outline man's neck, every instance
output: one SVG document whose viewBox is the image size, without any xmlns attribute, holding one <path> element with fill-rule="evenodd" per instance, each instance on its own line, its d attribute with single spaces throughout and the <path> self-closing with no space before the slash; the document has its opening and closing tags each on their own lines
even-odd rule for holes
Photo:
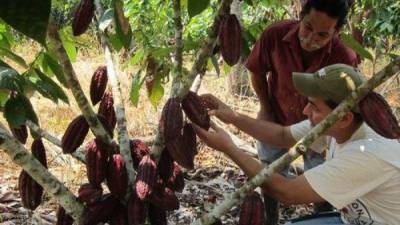
<svg viewBox="0 0 400 225">
<path fill-rule="evenodd" d="M 361 121 L 360 123 L 352 123 L 352 125 L 346 128 L 341 130 L 336 134 L 333 136 L 338 144 L 340 144 L 344 143 L 350 139 L 353 135 L 360 127 L 362 125 Z"/>
</svg>

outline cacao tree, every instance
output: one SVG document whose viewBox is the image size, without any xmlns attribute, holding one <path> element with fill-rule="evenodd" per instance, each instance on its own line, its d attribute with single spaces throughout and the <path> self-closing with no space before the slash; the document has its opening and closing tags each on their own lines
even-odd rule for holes
<svg viewBox="0 0 400 225">
<path fill-rule="evenodd" d="M 147 220 L 152 224 L 166 224 L 166 212 L 179 208 L 179 201 L 174 193 L 183 190 L 184 182 L 181 167 L 193 169 L 193 159 L 197 152 L 195 134 L 188 121 L 209 129 L 211 122 L 204 105 L 195 92 L 189 91 L 196 76 L 204 71 L 218 40 L 229 28 L 229 19 L 238 20 L 231 12 L 232 0 L 211 1 L 177 0 L 129 1 L 115 0 L 109 1 L 91 0 L 71 1 L 67 8 L 74 8 L 73 18 L 64 22 L 56 22 L 54 11 L 60 6 L 59 1 L 41 0 L 4 0 L 0 9 L 0 106 L 9 129 L 0 123 L 0 145 L 17 165 L 23 167 L 18 184 L 24 206 L 33 210 L 41 203 L 43 191 L 55 198 L 60 205 L 57 215 L 60 224 L 93 224 L 109 222 L 116 224 L 141 224 Z M 246 200 L 243 205 L 247 209 L 249 204 L 262 205 L 253 190 L 273 173 L 279 171 L 296 158 L 325 130 L 348 111 L 361 98 L 387 78 L 399 71 L 400 59 L 396 58 L 372 79 L 340 105 L 326 121 L 317 126 L 285 155 L 242 186 L 209 214 L 204 215 L 193 224 L 207 224 L 218 223 L 221 216 L 248 193 L 252 193 L 250 203 Z M 169 78 L 173 79 L 170 96 L 164 107 L 152 146 L 128 136 L 126 125 L 125 106 L 121 86 L 123 70 L 134 64 L 140 67 L 133 80 L 130 98 L 133 104 L 138 105 L 138 93 L 143 83 L 147 85 L 149 101 L 156 106 L 164 94 L 163 89 Z M 70 90 L 80 110 L 80 114 L 71 121 L 61 140 L 50 135 L 40 127 L 40 118 L 30 100 L 35 91 L 56 104 L 62 102 L 68 105 L 70 101 L 65 92 Z M 77 194 L 72 193 L 64 184 L 47 170 L 46 152 L 41 139 L 48 140 L 61 148 L 63 153 L 72 155 L 86 165 L 88 183 L 82 184 Z M 94 71 L 90 88 L 90 102 L 83 90 L 71 62 L 76 59 L 76 43 L 79 35 L 83 35 L 92 28 L 104 56 L 104 64 Z M 263 16 L 269 12 L 266 8 L 251 16 L 243 16 L 244 25 L 234 28 L 244 33 L 237 38 L 245 47 L 234 50 L 235 57 L 226 53 L 232 50 L 228 40 L 223 40 L 228 45 L 221 45 L 225 62 L 232 65 L 245 56 L 267 22 Z M 18 33 L 39 46 L 39 50 L 31 62 L 13 52 L 12 48 L 15 43 L 13 32 Z M 247 0 L 243 12 L 250 12 L 256 3 L 263 7 L 274 6 L 278 9 L 281 5 L 274 1 L 255 1 Z M 116 62 L 121 53 L 130 55 L 123 66 Z M 28 136 L 34 140 L 30 152 L 24 147 Z M 184 55 L 194 62 L 189 70 L 183 63 Z M 83 143 L 90 129 L 95 138 L 87 143 Z M 101 184 L 105 184 L 110 193 L 105 194 Z M 198 32 L 184 31 L 188 26 Z M 366 50 L 361 47 L 360 54 L 366 55 Z M 96 113 L 93 106 L 99 103 L 99 108 Z M 248 212 L 261 217 L 263 213 Z M 288 16 L 283 9 L 281 17 Z M 184 122 L 183 112 L 187 118 Z"/>
</svg>

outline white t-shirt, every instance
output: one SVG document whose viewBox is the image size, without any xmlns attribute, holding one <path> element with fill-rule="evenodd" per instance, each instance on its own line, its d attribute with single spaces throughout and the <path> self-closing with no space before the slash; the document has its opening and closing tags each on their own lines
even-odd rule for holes
<svg viewBox="0 0 400 225">
<path fill-rule="evenodd" d="M 400 143 L 396 140 L 386 139 L 375 132 L 367 125 L 364 122 L 359 129 L 355 132 L 349 140 L 341 144 L 337 144 L 334 138 L 325 136 L 320 137 L 312 146 L 319 148 L 328 147 L 328 155 L 325 163 L 305 172 L 305 177 L 313 189 L 323 198 L 341 211 L 343 222 L 354 224 L 359 224 L 366 225 L 375 224 L 396 225 L 400 224 Z M 306 120 L 290 127 L 293 138 L 298 141 L 312 129 L 310 122 Z"/>
</svg>

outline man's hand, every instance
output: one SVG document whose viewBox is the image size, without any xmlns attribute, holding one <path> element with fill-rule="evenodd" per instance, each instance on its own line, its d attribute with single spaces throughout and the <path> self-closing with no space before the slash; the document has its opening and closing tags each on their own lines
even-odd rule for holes
<svg viewBox="0 0 400 225">
<path fill-rule="evenodd" d="M 200 139 L 201 139 L 210 147 L 222 152 L 227 153 L 228 150 L 236 147 L 228 133 L 214 123 L 211 123 L 211 127 L 214 131 L 207 131 L 193 123 L 192 122 L 192 126 Z"/>
<path fill-rule="evenodd" d="M 235 119 L 236 115 L 236 113 L 227 105 L 211 94 L 205 94 L 200 96 L 203 101 L 205 102 L 206 106 L 210 109 L 208 113 L 211 116 L 215 116 L 222 121 L 227 124 L 233 123 Z"/>
</svg>

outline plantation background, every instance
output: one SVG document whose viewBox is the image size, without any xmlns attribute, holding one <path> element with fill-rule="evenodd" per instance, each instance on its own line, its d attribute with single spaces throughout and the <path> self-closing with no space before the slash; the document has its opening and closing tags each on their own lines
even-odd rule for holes
<svg viewBox="0 0 400 225">
<path fill-rule="evenodd" d="M 172 1 L 142 0 L 138 1 L 125 1 L 124 9 L 131 26 L 134 40 L 128 48 L 123 48 L 115 38 L 113 45 L 117 59 L 120 63 L 122 86 L 129 137 L 152 141 L 157 131 L 161 110 L 170 93 L 173 73 L 160 74 L 163 79 L 159 86 L 153 87 L 153 93 L 159 93 L 155 96 L 149 96 L 145 85 L 138 87 L 134 95 L 138 101 L 132 101 L 132 84 L 138 79 L 143 81 L 146 75 L 145 70 L 147 60 L 144 53 L 151 53 L 163 65 L 173 70 L 171 56 L 174 50 L 174 31 L 172 17 Z M 209 59 L 203 78 L 199 93 L 213 93 L 234 109 L 245 114 L 255 117 L 258 111 L 258 102 L 249 86 L 246 71 L 240 68 L 248 52 L 264 28 L 274 21 L 297 18 L 301 1 L 272 1 L 254 0 L 250 6 L 248 1 L 237 3 L 246 42 L 242 59 L 239 65 L 231 68 L 224 63 L 221 57 L 217 53 L 218 70 Z M 232 192 L 246 180 L 241 171 L 228 159 L 222 154 L 212 150 L 199 143 L 199 153 L 195 159 L 195 170 L 185 171 L 187 185 L 184 192 L 177 195 L 181 201 L 181 208 L 169 214 L 170 224 L 188 224 L 223 199 L 223 193 Z M 360 71 L 368 77 L 388 64 L 392 56 L 399 54 L 398 46 L 400 31 L 400 3 L 396 1 L 356 1 L 349 24 L 343 32 L 351 34 L 351 28 L 361 29 L 364 39 L 363 45 L 371 55 L 373 60 L 364 59 L 360 65 Z M 71 56 L 74 69 L 85 93 L 88 94 L 91 76 L 97 67 L 105 64 L 102 48 L 96 38 L 96 27 L 92 24 L 86 33 L 76 38 L 71 35 L 71 20 L 78 0 L 52 1 L 52 15 L 62 30 L 69 44 L 68 49 L 76 51 L 76 57 Z M 18 194 L 18 178 L 21 168 L 12 162 L 4 152 L 0 150 L 0 224 L 55 224 L 56 201 L 45 194 L 44 203 L 33 213 L 21 207 Z M 73 118 L 81 113 L 69 89 L 62 88 L 69 100 L 69 105 L 59 100 L 57 104 L 37 91 L 27 93 L 39 119 L 41 127 L 60 138 Z M 192 67 L 196 54 L 207 35 L 206 30 L 210 25 L 219 1 L 211 1 L 204 11 L 190 19 L 186 9 L 188 1 L 182 1 L 184 32 L 184 66 L 187 70 Z M 45 141 L 45 146 L 50 150 L 48 156 L 49 170 L 53 173 L 75 194 L 80 185 L 87 182 L 85 167 L 68 155 L 63 155 L 58 147 Z M 39 44 L 14 30 L 5 23 L 0 21 L 1 48 L 5 45 L 29 65 L 33 62 L 43 49 Z M 379 87 L 378 91 L 384 95 L 399 119 L 400 113 L 399 76 L 395 76 Z M 282 207 L 282 223 L 290 218 L 310 213 L 310 206 Z M 3 61 L 22 74 L 27 69 L 5 54 L 0 54 Z M 237 224 L 238 207 L 234 207 L 222 220 L 223 224 Z M 235 128 L 226 126 L 224 127 L 253 146 L 255 141 Z M 94 138 L 93 133 L 89 133 L 84 143 Z M 103 1 L 104 6 L 111 5 L 111 1 Z M 0 118 L 1 124 L 7 124 L 5 118 Z M 33 141 L 29 137 L 26 147 Z"/>
</svg>

